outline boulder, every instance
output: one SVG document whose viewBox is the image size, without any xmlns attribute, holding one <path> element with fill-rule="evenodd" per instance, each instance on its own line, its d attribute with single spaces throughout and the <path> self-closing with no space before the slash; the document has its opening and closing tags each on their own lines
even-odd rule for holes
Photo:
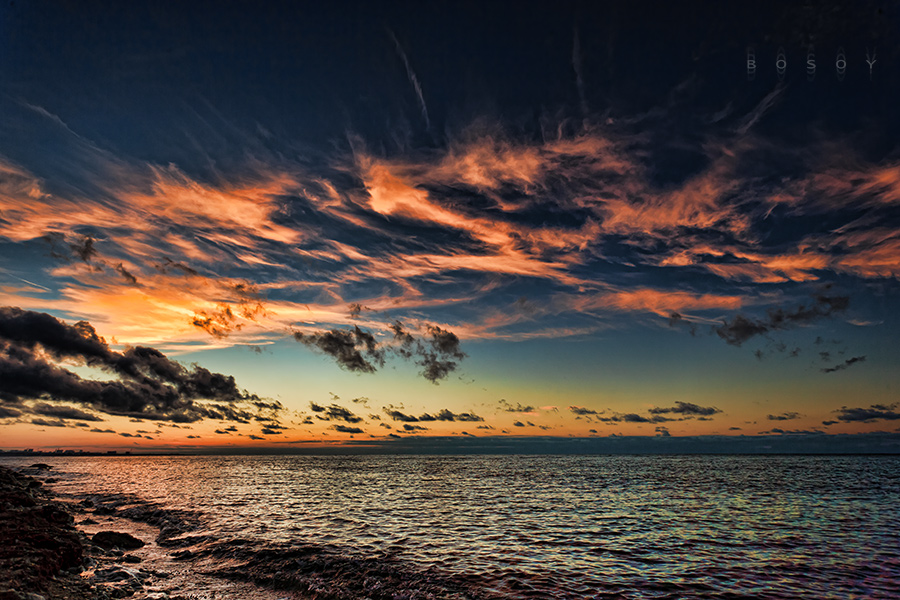
<svg viewBox="0 0 900 600">
<path fill-rule="evenodd" d="M 146 544 L 141 540 L 129 534 L 125 533 L 109 531 L 102 531 L 95 534 L 92 538 L 93 543 L 103 548 L 109 549 L 116 547 L 129 550 L 137 549 L 142 547 Z"/>
</svg>

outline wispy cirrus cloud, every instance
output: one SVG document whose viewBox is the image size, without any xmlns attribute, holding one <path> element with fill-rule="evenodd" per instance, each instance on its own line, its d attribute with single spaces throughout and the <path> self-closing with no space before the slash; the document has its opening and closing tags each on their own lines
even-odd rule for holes
<svg viewBox="0 0 900 600">
<path fill-rule="evenodd" d="M 772 303 L 768 286 L 809 282 L 846 274 L 867 279 L 897 275 L 898 229 L 878 216 L 898 203 L 896 164 L 843 158 L 824 145 L 818 154 L 799 156 L 788 148 L 774 148 L 752 132 L 759 115 L 778 108 L 769 103 L 744 116 L 747 127 L 710 132 L 694 149 L 701 157 L 699 169 L 661 184 L 654 172 L 652 140 L 633 131 L 641 116 L 613 125 L 586 124 L 577 130 L 530 139 L 481 123 L 451 135 L 438 147 L 376 153 L 357 137 L 349 150 L 302 163 L 266 155 L 249 159 L 241 171 L 215 179 L 198 177 L 179 165 L 163 166 L 109 155 L 78 138 L 74 142 L 92 163 L 79 176 L 91 180 L 92 195 L 43 179 L 5 158 L 0 165 L 0 238 L 16 244 L 45 238 L 59 258 L 43 268 L 56 285 L 52 293 L 3 292 L 7 304 L 88 317 L 107 334 L 129 343 L 151 343 L 173 349 L 179 344 L 259 344 L 298 331 L 323 353 L 316 336 L 354 324 L 376 335 L 390 336 L 390 322 L 378 311 L 425 315 L 462 338 L 524 339 L 585 334 L 618 324 L 615 314 L 670 316 L 675 313 L 697 322 L 722 321 L 748 305 Z M 776 213 L 783 222 L 813 214 L 841 215 L 850 205 L 871 211 L 865 219 L 850 213 L 829 232 L 799 229 L 775 244 L 766 241 Z M 778 184 L 757 173 L 753 161 L 766 154 L 790 156 L 801 168 L 784 182 Z M 531 312 L 510 312 L 497 302 L 495 292 L 526 287 L 533 295 Z M 432 361 L 421 365 L 428 378 L 446 375 L 449 362 Z M 372 369 L 379 367 L 377 356 L 362 356 Z M 368 308 L 349 316 L 349 304 Z M 437 318 L 453 309 L 454 321 Z"/>
</svg>

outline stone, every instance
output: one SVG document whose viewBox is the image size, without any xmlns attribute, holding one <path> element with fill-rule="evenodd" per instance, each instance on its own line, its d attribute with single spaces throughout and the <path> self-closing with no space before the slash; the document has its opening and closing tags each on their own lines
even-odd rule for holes
<svg viewBox="0 0 900 600">
<path fill-rule="evenodd" d="M 146 544 L 141 540 L 129 534 L 125 533 L 109 531 L 102 531 L 95 534 L 92 538 L 93 543 L 103 548 L 109 549 L 116 547 L 129 550 L 137 549 L 142 547 Z"/>
</svg>

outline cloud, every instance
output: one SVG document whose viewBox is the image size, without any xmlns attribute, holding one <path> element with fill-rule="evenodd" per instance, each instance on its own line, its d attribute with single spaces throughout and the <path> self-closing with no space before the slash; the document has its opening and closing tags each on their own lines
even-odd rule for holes
<svg viewBox="0 0 900 600">
<path fill-rule="evenodd" d="M 471 412 L 463 413 L 454 413 L 447 409 L 443 409 L 434 415 L 427 413 L 417 416 L 409 415 L 390 407 L 383 407 L 384 412 L 395 421 L 406 422 L 410 423 L 417 422 L 424 422 L 441 421 L 452 422 L 456 421 L 465 422 L 480 422 L 485 420 L 481 417 Z"/>
<path fill-rule="evenodd" d="M 333 404 L 327 407 L 322 406 L 312 402 L 310 404 L 311 410 L 317 414 L 317 418 L 324 420 L 340 420 L 352 424 L 361 422 L 365 419 L 356 415 L 350 410 L 336 404 Z"/>
<path fill-rule="evenodd" d="M 388 352 L 414 362 L 424 368 L 421 375 L 433 383 L 445 378 L 458 367 L 458 362 L 467 356 L 461 351 L 459 337 L 452 332 L 434 325 L 425 324 L 425 338 L 418 339 L 397 320 L 387 325 L 394 336 L 391 341 L 379 343 L 371 332 L 362 330 L 356 325 L 350 330 L 338 329 L 322 332 L 310 333 L 294 332 L 293 336 L 297 341 L 333 357 L 341 367 L 351 371 L 373 373 L 385 364 L 385 357 Z"/>
<path fill-rule="evenodd" d="M 17 409 L 0 404 L 0 418 L 9 418 L 16 417 L 21 415 L 21 411 Z"/>
<path fill-rule="evenodd" d="M 816 293 L 814 297 L 815 303 L 811 305 L 801 305 L 793 309 L 785 309 L 780 307 L 769 309 L 766 319 L 754 319 L 741 315 L 735 316 L 731 321 L 725 320 L 722 325 L 714 328 L 715 333 L 729 344 L 739 346 L 751 338 L 775 330 L 784 330 L 793 327 L 810 323 L 831 316 L 835 313 L 845 311 L 849 304 L 849 296 L 830 296 L 824 293 Z"/>
<path fill-rule="evenodd" d="M 422 431 L 428 431 L 428 428 L 420 426 L 415 425 L 411 425 L 407 423 L 408 424 L 404 424 L 403 428 L 404 430 L 409 432 Z"/>
<path fill-rule="evenodd" d="M 593 415 L 602 414 L 594 410 L 583 407 L 573 406 L 569 406 L 569 410 L 574 414 L 579 415 Z"/>
<path fill-rule="evenodd" d="M 388 407 L 384 407 L 383 409 L 386 414 L 391 417 L 394 421 L 409 422 L 418 422 L 419 418 Z"/>
<path fill-rule="evenodd" d="M 115 434 L 116 433 L 114 430 L 110 429 L 105 429 L 94 428 L 90 429 L 90 432 L 99 433 L 111 433 Z"/>
<path fill-rule="evenodd" d="M 48 420 L 40 418 L 34 418 L 30 420 L 32 424 L 40 426 L 59 427 L 67 427 L 68 425 L 64 420 L 60 419 L 52 420 Z"/>
<path fill-rule="evenodd" d="M 314 348 L 334 358 L 341 367 L 350 371 L 373 373 L 384 364 L 384 351 L 378 348 L 378 344 L 372 334 L 361 330 L 357 325 L 351 330 L 334 330 L 309 334 L 294 331 L 293 336 L 297 341 Z"/>
<path fill-rule="evenodd" d="M 783 421 L 797 419 L 801 417 L 800 413 L 794 412 L 785 412 L 778 415 L 768 414 L 766 418 L 771 421 Z"/>
<path fill-rule="evenodd" d="M 30 409 L 32 413 L 47 416 L 56 417 L 62 419 L 77 419 L 87 421 L 103 421 L 103 419 L 92 413 L 80 410 L 74 407 L 65 405 L 53 405 L 45 403 L 40 403 L 33 405 Z"/>
<path fill-rule="evenodd" d="M 443 409 L 436 414 L 436 419 L 440 421 L 447 421 L 454 422 L 452 421 L 469 422 L 480 422 L 485 420 L 483 418 L 471 412 L 463 413 L 453 413 L 447 409 Z"/>
<path fill-rule="evenodd" d="M 70 404 L 81 405 L 106 414 L 173 422 L 191 422 L 207 418 L 245 422 L 260 414 L 275 416 L 282 408 L 278 402 L 260 398 L 237 387 L 233 377 L 211 372 L 197 365 L 189 369 L 153 348 L 137 346 L 118 352 L 111 349 L 88 322 L 82 321 L 70 325 L 47 314 L 0 306 L 0 369 L 4 374 L 4 384 L 0 397 L 5 403 L 18 404 L 27 399 L 43 400 L 33 406 L 37 410 L 83 420 L 97 420 L 92 414 L 72 408 Z M 51 361 L 71 361 L 116 375 L 117 379 L 103 381 L 83 378 Z M 48 404 L 50 397 L 59 404 Z"/>
<path fill-rule="evenodd" d="M 830 373 L 846 369 L 854 364 L 865 361 L 867 356 L 863 355 L 862 356 L 858 356 L 847 359 L 842 363 L 837 364 L 832 367 L 820 369 L 824 373 Z"/>
<path fill-rule="evenodd" d="M 890 405 L 876 404 L 872 405 L 868 408 L 849 408 L 844 406 L 835 411 L 837 414 L 837 419 L 844 422 L 872 422 L 880 420 L 900 420 L 900 413 L 896 409 L 900 403 L 895 403 Z"/>
<path fill-rule="evenodd" d="M 361 434 L 365 432 L 357 427 L 351 427 L 338 424 L 331 426 L 335 431 L 352 434 Z"/>
<path fill-rule="evenodd" d="M 514 405 L 508 403 L 505 399 L 501 399 L 499 403 L 501 407 L 505 412 L 517 413 L 531 413 L 535 412 L 535 407 L 528 405 L 523 405 L 518 402 Z"/>
<path fill-rule="evenodd" d="M 685 415 L 689 415 L 708 416 L 723 412 L 715 407 L 704 407 L 691 403 L 680 401 L 676 401 L 675 406 L 663 408 L 657 407 L 651 408 L 647 411 L 652 414 L 664 414 L 671 413 Z"/>
<path fill-rule="evenodd" d="M 523 423 L 519 421 L 514 421 L 513 424 L 514 427 L 524 427 L 527 426 Z"/>
</svg>

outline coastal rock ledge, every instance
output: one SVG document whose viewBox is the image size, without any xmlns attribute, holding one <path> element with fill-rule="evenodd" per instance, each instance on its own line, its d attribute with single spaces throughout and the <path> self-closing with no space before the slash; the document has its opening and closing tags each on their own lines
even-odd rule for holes
<svg viewBox="0 0 900 600">
<path fill-rule="evenodd" d="M 38 480 L 0 466 L 0 600 L 38 600 L 42 599 L 67 600 L 85 600 L 92 597 L 90 586 L 78 577 L 86 553 L 81 535 L 74 527 L 74 519 L 62 504 L 52 501 Z"/>
</svg>

